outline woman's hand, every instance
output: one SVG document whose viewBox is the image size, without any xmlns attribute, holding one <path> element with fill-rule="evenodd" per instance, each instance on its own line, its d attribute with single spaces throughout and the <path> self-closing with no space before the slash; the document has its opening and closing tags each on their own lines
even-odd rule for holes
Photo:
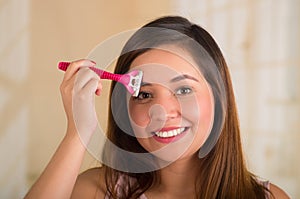
<svg viewBox="0 0 300 199">
<path fill-rule="evenodd" d="M 98 122 L 97 117 L 95 110 L 95 98 L 94 94 L 100 95 L 102 87 L 99 76 L 88 67 L 95 66 L 95 63 L 89 60 L 83 59 L 71 63 L 65 73 L 64 78 L 61 84 L 60 88 L 64 106 L 67 117 L 68 123 L 68 127 L 67 134 L 72 134 L 75 132 L 79 133 L 81 139 L 87 144 L 91 136 L 95 130 L 97 126 Z"/>
<path fill-rule="evenodd" d="M 86 149 L 86 146 L 81 143 L 88 144 L 89 139 L 97 126 L 97 119 L 94 104 L 94 93 L 100 96 L 102 85 L 101 87 L 100 79 L 89 67 L 93 66 L 96 64 L 89 60 L 79 60 L 73 62 L 69 66 L 64 76 L 64 78 L 60 87 L 64 106 L 68 121 L 68 127 L 66 135 L 60 144 L 44 171 L 25 196 L 26 199 L 37 198 L 41 199 L 56 198 L 70 198 L 75 184 Z M 79 133 L 80 137 L 77 134 Z"/>
</svg>

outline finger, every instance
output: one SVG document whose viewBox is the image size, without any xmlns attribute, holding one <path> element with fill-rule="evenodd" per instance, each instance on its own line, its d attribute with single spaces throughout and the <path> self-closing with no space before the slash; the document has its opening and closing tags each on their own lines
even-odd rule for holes
<svg viewBox="0 0 300 199">
<path fill-rule="evenodd" d="M 66 71 L 64 77 L 63 81 L 67 81 L 73 77 L 71 76 L 74 76 L 79 69 L 79 68 L 84 67 L 88 67 L 95 66 L 95 62 L 94 62 L 90 60 L 84 59 L 80 59 L 82 60 L 76 60 L 78 61 L 71 62 Z"/>
<path fill-rule="evenodd" d="M 63 81 L 61 84 L 60 89 L 63 94 L 69 94 L 74 88 L 74 83 L 76 79 L 76 75 L 72 76 L 68 81 Z"/>
<path fill-rule="evenodd" d="M 86 67 L 84 68 L 80 68 L 77 74 L 76 79 L 74 84 L 74 88 L 75 86 L 76 90 L 78 90 L 82 89 L 85 85 L 90 79 L 97 79 L 99 82 L 100 78 L 100 77 L 93 71 Z"/>
<path fill-rule="evenodd" d="M 102 91 L 102 86 L 101 79 L 98 83 L 98 85 L 95 93 L 97 96 L 101 96 L 100 95 Z"/>
<path fill-rule="evenodd" d="M 93 79 L 91 79 L 86 83 L 82 89 L 82 91 L 81 91 L 83 95 L 91 95 L 95 93 L 98 88 L 99 83 L 99 79 L 91 78 Z"/>
</svg>

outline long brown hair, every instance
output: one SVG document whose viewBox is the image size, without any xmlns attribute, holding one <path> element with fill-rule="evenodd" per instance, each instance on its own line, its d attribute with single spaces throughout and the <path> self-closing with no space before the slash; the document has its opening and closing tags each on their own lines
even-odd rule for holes
<svg viewBox="0 0 300 199">
<path fill-rule="evenodd" d="M 214 63 L 214 67 L 216 67 L 221 79 L 213 79 L 204 67 L 199 68 L 212 89 L 215 100 L 215 106 L 218 110 L 218 114 L 215 114 L 213 130 L 221 132 L 219 133 L 211 133 L 209 139 L 213 141 L 213 146 L 205 156 L 199 162 L 199 170 L 197 180 L 195 186 L 195 198 L 203 198 L 207 199 L 220 198 L 228 198 L 232 199 L 237 198 L 266 198 L 266 188 L 258 181 L 254 175 L 247 170 L 243 156 L 240 134 L 240 130 L 235 100 L 228 68 L 221 51 L 216 43 L 210 34 L 198 25 L 192 23 L 183 17 L 175 16 L 167 16 L 155 20 L 147 24 L 137 31 L 128 41 L 125 45 L 116 65 L 115 73 L 123 74 L 128 72 L 130 66 L 134 59 L 146 51 L 164 44 L 169 44 L 180 45 L 189 50 L 195 60 L 203 67 L 203 56 L 199 56 L 197 51 L 193 50 L 185 39 L 179 35 L 184 35 L 196 41 L 208 54 L 206 57 L 210 57 Z M 113 149 L 112 144 L 107 143 L 101 158 L 106 162 L 110 162 L 110 165 L 123 165 L 126 169 L 126 165 L 137 165 L 145 167 L 149 167 L 149 172 L 143 172 L 119 171 L 113 167 L 104 165 L 106 183 L 109 195 L 113 198 L 137 198 L 151 187 L 159 182 L 159 177 L 157 172 L 150 169 L 153 163 L 153 159 L 138 160 L 134 158 L 125 158 L 118 151 Z M 113 83 L 111 89 L 111 94 L 110 98 L 115 114 L 110 110 L 109 115 L 107 136 L 111 143 L 124 150 L 136 153 L 144 153 L 148 152 L 138 143 L 137 139 L 117 124 L 116 117 L 122 118 L 123 122 L 129 124 L 125 95 L 127 91 Z M 125 182 L 116 189 L 117 182 L 121 176 Z M 157 31 L 143 31 L 145 28 L 161 28 Z M 211 146 L 206 142 L 200 151 L 204 148 Z M 118 99 L 117 107 L 115 106 L 114 99 Z M 224 95 L 226 100 L 219 99 Z M 119 87 L 117 92 L 112 92 Z M 180 33 L 174 35 L 174 31 Z"/>
</svg>

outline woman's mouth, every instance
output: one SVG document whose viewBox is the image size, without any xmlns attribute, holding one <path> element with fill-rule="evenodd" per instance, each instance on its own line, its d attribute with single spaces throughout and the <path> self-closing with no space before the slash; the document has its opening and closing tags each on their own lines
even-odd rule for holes
<svg viewBox="0 0 300 199">
<path fill-rule="evenodd" d="M 185 135 L 185 134 L 189 128 L 190 127 L 182 127 L 178 128 L 171 128 L 165 129 L 167 128 L 162 129 L 159 131 L 152 133 L 155 135 L 153 136 L 155 140 L 164 143 L 168 143 L 176 141 Z"/>
</svg>

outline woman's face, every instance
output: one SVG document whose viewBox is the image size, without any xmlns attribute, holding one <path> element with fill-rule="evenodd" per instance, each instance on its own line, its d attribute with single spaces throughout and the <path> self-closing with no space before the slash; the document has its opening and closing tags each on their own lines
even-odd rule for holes
<svg viewBox="0 0 300 199">
<path fill-rule="evenodd" d="M 156 49 L 149 50 L 136 58 L 132 63 L 130 69 L 137 69 L 143 71 L 143 76 L 142 85 L 138 97 L 130 97 L 128 107 L 131 124 L 138 141 L 146 150 L 162 160 L 170 161 L 174 161 L 179 158 L 188 157 L 196 153 L 206 140 L 211 130 L 214 116 L 214 102 L 212 93 L 209 86 L 201 74 L 197 66 L 191 58 L 189 53 L 180 48 L 168 46 L 168 50 Z"/>
</svg>

